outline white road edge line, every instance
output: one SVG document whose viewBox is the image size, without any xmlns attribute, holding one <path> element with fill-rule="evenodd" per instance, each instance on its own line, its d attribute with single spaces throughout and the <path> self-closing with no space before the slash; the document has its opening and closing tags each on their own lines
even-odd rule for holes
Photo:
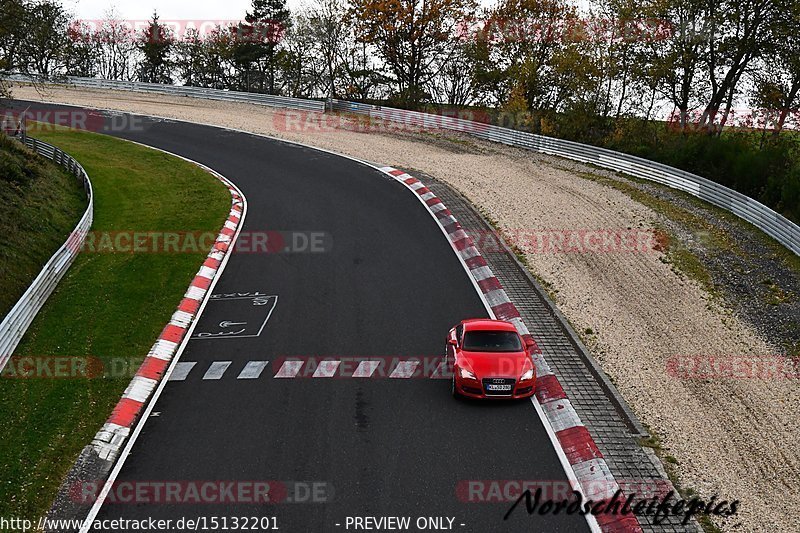
<svg viewBox="0 0 800 533">
<path fill-rule="evenodd" d="M 304 147 L 344 158 L 364 165 L 392 178 L 395 182 L 399 182 L 407 188 L 419 201 L 434 220 L 435 224 L 439 228 L 459 260 L 472 283 L 479 297 L 484 304 L 490 317 L 496 318 L 478 285 L 462 257 L 452 244 L 446 232 L 434 214 L 416 192 L 407 185 L 381 169 L 381 167 L 373 163 L 327 149 L 316 147 L 300 142 L 260 133 L 256 133 L 235 128 L 210 123 L 189 121 L 172 117 L 153 115 L 116 110 L 105 108 L 93 108 L 104 111 L 120 112 L 138 116 L 142 116 L 170 121 L 211 127 L 225 131 L 226 130 L 286 143 Z M 537 399 L 534 395 L 531 400 L 538 415 L 548 435 L 566 474 L 574 489 L 585 497 L 573 469 L 566 456 L 549 422 L 546 418 Z M 585 517 L 590 529 L 594 533 L 603 533 L 594 516 L 587 512 Z M 70 107 L 87 108 L 74 104 L 51 102 L 41 102 L 46 104 Z M 242 196 L 244 206 L 240 224 L 241 229 L 247 207 L 246 199 Z M 129 449 L 127 446 L 121 459 L 127 455 Z M 156 390 L 156 394 L 160 394 L 161 386 Z M 219 270 L 214 282 L 219 278 Z M 108 490 L 104 487 L 103 491 L 107 494 Z M 80 533 L 87 533 L 83 528 Z M 133 433 L 138 436 L 139 430 Z M 149 404 L 147 414 L 151 409 Z M 101 491 L 101 497 L 106 497 Z M 230 182 L 237 190 L 237 186 Z M 211 292 L 212 285 L 207 293 Z M 178 353 L 183 350 L 181 346 Z M 189 161 L 189 159 L 177 156 Z M 205 299 L 201 311 L 205 304 Z M 131 440 L 135 437 L 131 435 Z M 202 165 L 203 168 L 209 168 Z"/>
<path fill-rule="evenodd" d="M 233 250 L 233 245 L 236 241 L 244 225 L 248 207 L 246 197 L 234 183 L 209 167 L 185 157 L 157 148 L 133 141 L 127 141 L 174 156 L 196 165 L 218 178 L 222 178 L 221 182 L 234 188 L 241 198 L 242 202 L 242 212 L 239 222 L 239 226 L 231 240 L 231 245 L 217 270 L 217 274 L 205 294 L 194 320 L 188 329 L 165 374 L 148 402 L 127 442 L 89 513 L 82 523 L 79 533 L 88 533 L 94 520 L 102 506 L 144 426 L 169 379 L 186 346 L 191 338 L 191 335 L 201 316 L 217 283 L 221 278 Z"/>
<path fill-rule="evenodd" d="M 531 396 L 531 401 L 539 418 L 542 423 L 566 475 L 574 490 L 581 494 L 585 501 L 585 494 L 581 488 L 576 475 L 563 450 L 549 421 L 546 417 L 536 396 Z M 398 182 L 402 183 L 419 201 L 434 220 L 436 225 L 444 235 L 451 248 L 462 265 L 491 318 L 496 319 L 496 316 L 462 256 L 451 241 L 446 231 L 424 200 L 414 190 L 411 186 L 380 168 L 377 168 L 380 172 L 390 176 Z M 588 513 L 584 515 L 590 530 L 594 533 L 603 533 L 594 515 Z"/>
</svg>

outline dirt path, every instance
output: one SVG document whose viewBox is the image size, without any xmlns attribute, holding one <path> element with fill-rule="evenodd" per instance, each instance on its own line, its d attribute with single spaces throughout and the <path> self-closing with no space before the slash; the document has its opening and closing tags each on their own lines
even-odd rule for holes
<svg viewBox="0 0 800 533">
<path fill-rule="evenodd" d="M 642 421 L 661 437 L 664 453 L 676 459 L 674 466 L 682 485 L 695 489 L 703 498 L 718 494 L 718 500 L 741 499 L 740 514 L 719 525 L 730 531 L 796 531 L 800 505 L 800 397 L 796 379 L 683 379 L 668 370 L 668 363 L 678 356 L 708 356 L 771 357 L 777 351 L 733 315 L 713 304 L 697 284 L 675 273 L 660 252 L 632 253 L 531 253 L 525 254 L 535 274 L 547 282 L 564 314 L 585 337 L 593 352 Z M 453 185 L 484 210 L 506 233 L 595 230 L 606 231 L 650 230 L 659 225 L 660 215 L 615 189 L 579 176 L 597 171 L 578 164 L 477 141 L 428 134 L 359 132 L 346 128 L 319 127 L 319 118 L 248 105 L 148 95 L 58 89 L 42 97 L 29 88 L 14 88 L 14 96 L 129 111 L 221 125 L 294 140 L 383 164 L 423 171 Z"/>
</svg>

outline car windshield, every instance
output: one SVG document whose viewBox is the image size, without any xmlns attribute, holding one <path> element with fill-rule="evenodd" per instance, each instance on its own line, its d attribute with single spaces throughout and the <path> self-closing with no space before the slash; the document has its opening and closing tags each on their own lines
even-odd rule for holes
<svg viewBox="0 0 800 533">
<path fill-rule="evenodd" d="M 515 352 L 522 351 L 522 344 L 518 334 L 510 331 L 488 331 L 477 330 L 466 332 L 462 348 L 466 351 L 487 352 Z"/>
</svg>

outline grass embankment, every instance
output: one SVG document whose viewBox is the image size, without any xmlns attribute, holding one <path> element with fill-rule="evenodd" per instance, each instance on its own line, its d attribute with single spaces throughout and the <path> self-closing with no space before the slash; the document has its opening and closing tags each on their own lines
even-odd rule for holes
<svg viewBox="0 0 800 533">
<path fill-rule="evenodd" d="M 133 373 L 171 315 L 208 251 L 192 253 L 81 253 L 35 321 L 14 355 L 35 356 L 97 357 L 109 368 L 112 361 L 130 360 Z M 130 380 L 130 375 L 98 379 L 26 379 L 5 377 L 0 384 L 0 516 L 36 519 L 47 511 L 62 479 L 77 456 L 106 419 Z M 83 164 L 93 183 L 95 194 L 95 219 L 92 231 L 209 231 L 217 234 L 230 208 L 230 194 L 220 182 L 194 165 L 174 157 L 127 142 L 96 134 L 58 129 L 31 133 L 38 138 L 60 147 Z"/>
<path fill-rule="evenodd" d="M 45 158 L 34 155 L 15 141 L 0 134 L 0 281 L 0 321 L 6 315 L 52 255 L 66 240 L 85 210 L 87 202 L 81 183 L 73 176 Z"/>
</svg>

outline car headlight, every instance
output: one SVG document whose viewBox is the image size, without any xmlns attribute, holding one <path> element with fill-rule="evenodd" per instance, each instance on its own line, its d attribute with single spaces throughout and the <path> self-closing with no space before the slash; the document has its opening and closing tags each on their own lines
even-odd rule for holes
<svg viewBox="0 0 800 533">
<path fill-rule="evenodd" d="M 476 378 L 475 374 L 463 368 L 460 368 L 460 374 L 462 379 L 469 379 L 476 380 Z"/>
<path fill-rule="evenodd" d="M 533 379 L 534 373 L 534 372 L 533 368 L 532 368 L 524 372 L 520 378 L 520 381 L 524 381 L 528 380 Z"/>
</svg>

